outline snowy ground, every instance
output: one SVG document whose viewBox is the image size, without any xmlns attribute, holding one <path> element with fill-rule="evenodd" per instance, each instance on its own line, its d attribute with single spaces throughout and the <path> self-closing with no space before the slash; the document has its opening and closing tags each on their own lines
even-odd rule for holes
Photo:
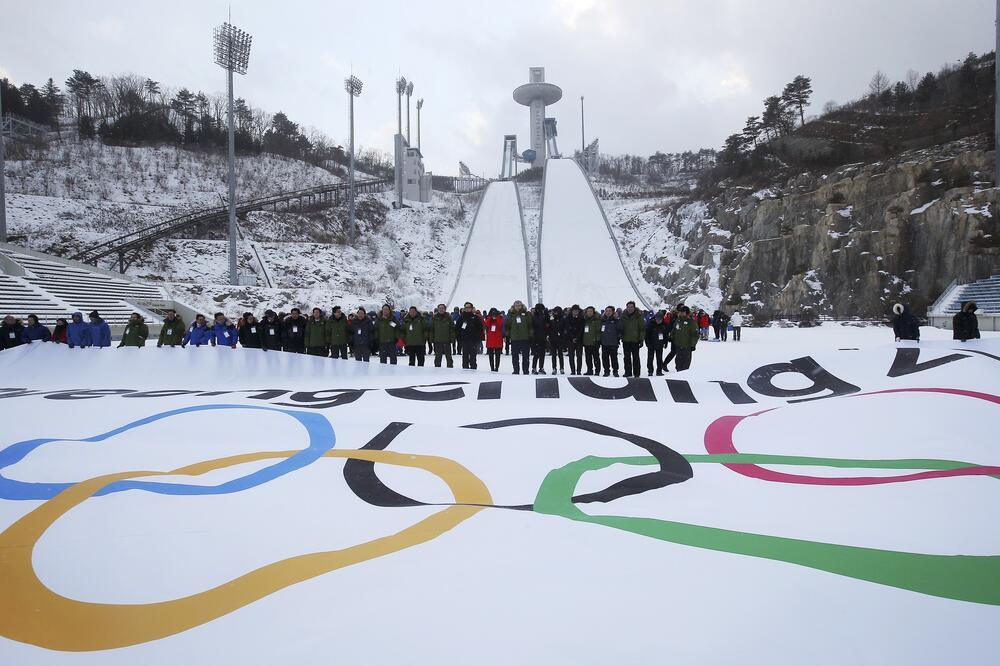
<svg viewBox="0 0 1000 666">
<path fill-rule="evenodd" d="M 1000 392 L 1000 338 L 953 344 L 945 332 L 923 329 L 924 342 L 893 344 L 887 330 L 828 325 L 813 329 L 746 329 L 744 343 L 702 343 L 692 371 L 642 383 L 521 377 L 343 362 L 252 350 L 180 349 L 73 350 L 42 344 L 1 352 L 0 450 L 0 664 L 319 664 L 334 659 L 345 664 L 636 664 L 668 661 L 672 664 L 991 665 L 1000 646 L 1000 588 L 997 574 L 1000 453 L 994 443 Z M 776 366 L 806 357 L 821 368 L 803 373 Z"/>
</svg>

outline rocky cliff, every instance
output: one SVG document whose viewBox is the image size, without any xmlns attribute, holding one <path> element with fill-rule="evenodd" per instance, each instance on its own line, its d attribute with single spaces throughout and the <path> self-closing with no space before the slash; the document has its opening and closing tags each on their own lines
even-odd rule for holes
<svg viewBox="0 0 1000 666">
<path fill-rule="evenodd" d="M 629 220 L 616 221 L 627 241 L 641 244 L 637 268 L 665 303 L 677 302 L 696 292 L 715 295 L 727 305 L 764 318 L 787 316 L 883 317 L 897 300 L 923 314 L 953 279 L 978 279 L 1000 270 L 1000 226 L 998 222 L 998 190 L 992 187 L 994 157 L 982 135 L 920 151 L 909 152 L 891 161 L 846 165 L 829 174 L 804 174 L 757 191 L 744 187 L 724 187 L 721 194 L 707 201 L 671 201 L 643 214 L 655 214 L 662 219 L 655 233 L 629 238 Z"/>
</svg>

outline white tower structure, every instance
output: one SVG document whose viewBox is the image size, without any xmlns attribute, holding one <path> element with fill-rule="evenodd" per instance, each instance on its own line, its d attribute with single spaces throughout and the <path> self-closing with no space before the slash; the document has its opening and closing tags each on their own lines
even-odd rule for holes
<svg viewBox="0 0 1000 666">
<path fill-rule="evenodd" d="M 529 107 L 530 129 L 530 145 L 536 157 L 530 162 L 532 166 L 542 166 L 546 158 L 546 140 L 544 124 L 546 106 L 553 104 L 560 100 L 562 96 L 562 89 L 555 85 L 545 82 L 544 67 L 530 67 L 529 72 L 529 82 L 516 88 L 513 93 L 513 98 L 515 102 Z"/>
</svg>

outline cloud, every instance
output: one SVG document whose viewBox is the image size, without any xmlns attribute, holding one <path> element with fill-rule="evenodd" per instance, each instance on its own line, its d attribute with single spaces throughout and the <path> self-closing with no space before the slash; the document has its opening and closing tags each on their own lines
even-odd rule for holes
<svg viewBox="0 0 1000 666">
<path fill-rule="evenodd" d="M 484 133 L 488 126 L 488 121 L 485 115 L 477 110 L 473 110 L 464 113 L 462 117 L 462 126 L 460 132 L 463 137 L 474 147 L 478 148 L 483 144 L 484 138 Z"/>
<path fill-rule="evenodd" d="M 124 23 L 119 17 L 113 16 L 106 16 L 90 22 L 89 27 L 94 34 L 109 40 L 118 41 L 122 36 L 124 32 Z"/>
</svg>

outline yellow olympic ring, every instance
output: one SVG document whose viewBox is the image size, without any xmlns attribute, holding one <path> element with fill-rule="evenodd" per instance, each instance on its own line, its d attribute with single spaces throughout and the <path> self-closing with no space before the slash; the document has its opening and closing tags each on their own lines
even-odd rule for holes
<svg viewBox="0 0 1000 666">
<path fill-rule="evenodd" d="M 94 603 L 68 599 L 47 588 L 38 578 L 32 566 L 33 548 L 44 532 L 62 516 L 112 482 L 135 477 L 169 475 L 200 475 L 213 470 L 258 460 L 288 457 L 299 451 L 257 452 L 198 463 L 167 472 L 132 471 L 105 475 L 77 483 L 28 513 L 0 534 L 0 636 L 52 650 L 88 651 L 118 648 L 159 639 L 199 626 L 280 590 L 334 570 L 383 556 L 432 540 L 493 503 L 487 486 L 460 463 L 444 458 L 384 451 L 330 450 L 323 457 L 350 458 L 422 469 L 440 477 L 449 487 L 458 506 L 450 506 L 398 532 L 343 549 L 301 555 L 271 563 L 211 589 L 182 598 L 146 604 L 116 604 Z"/>
</svg>

